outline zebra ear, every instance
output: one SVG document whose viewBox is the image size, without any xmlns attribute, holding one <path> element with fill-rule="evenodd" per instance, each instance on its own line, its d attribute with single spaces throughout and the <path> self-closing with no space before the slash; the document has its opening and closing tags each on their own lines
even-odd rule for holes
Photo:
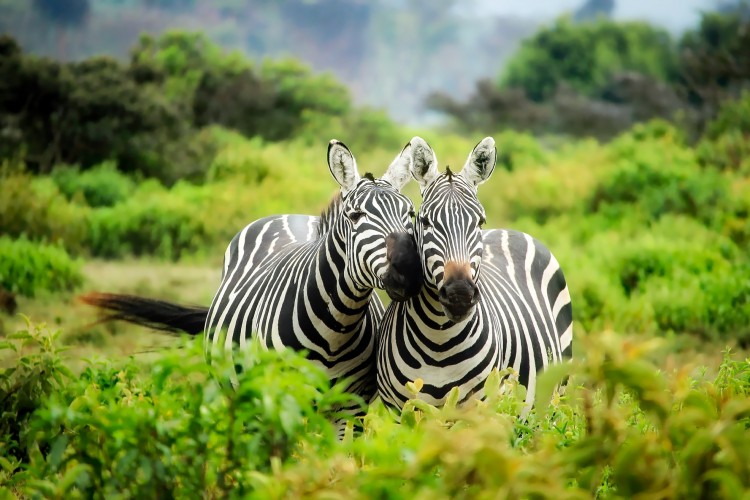
<svg viewBox="0 0 750 500">
<path fill-rule="evenodd" d="M 391 184 L 396 190 L 400 191 L 411 179 L 410 167 L 411 163 L 411 143 L 408 143 L 396 157 L 381 178 L 383 180 Z"/>
<path fill-rule="evenodd" d="M 333 176 L 341 187 L 342 195 L 346 195 L 349 192 L 354 189 L 361 177 L 358 172 L 356 162 L 350 150 L 341 142 L 334 139 L 329 142 L 328 153 L 328 162 L 329 168 Z"/>
<path fill-rule="evenodd" d="M 478 144 L 473 149 L 460 173 L 471 185 L 475 187 L 489 179 L 495 167 L 497 155 L 494 138 L 490 137 L 486 137 Z"/>
<path fill-rule="evenodd" d="M 436 156 L 433 150 L 422 138 L 416 136 L 410 141 L 411 153 L 411 174 L 419 184 L 422 192 L 438 175 L 438 164 Z"/>
</svg>

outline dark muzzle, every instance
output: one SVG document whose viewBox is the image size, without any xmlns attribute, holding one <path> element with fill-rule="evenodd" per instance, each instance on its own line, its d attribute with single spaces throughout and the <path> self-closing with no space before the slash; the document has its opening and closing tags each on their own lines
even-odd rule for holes
<svg viewBox="0 0 750 500">
<path fill-rule="evenodd" d="M 472 279 L 448 279 L 439 290 L 438 298 L 446 314 L 451 321 L 455 322 L 459 322 L 466 318 L 474 306 L 478 303 L 480 294 L 477 286 Z"/>
<path fill-rule="evenodd" d="M 417 295 L 421 289 L 423 281 L 421 262 L 413 237 L 406 233 L 399 232 L 389 234 L 386 238 L 386 243 L 388 268 L 383 277 L 383 285 L 389 297 L 394 301 L 401 302 Z"/>
</svg>

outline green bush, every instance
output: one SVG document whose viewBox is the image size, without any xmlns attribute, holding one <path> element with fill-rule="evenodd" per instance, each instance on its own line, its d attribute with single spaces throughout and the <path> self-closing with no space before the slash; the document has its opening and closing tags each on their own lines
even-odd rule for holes
<svg viewBox="0 0 750 500">
<path fill-rule="evenodd" d="M 0 182 L 3 186 L 0 190 L 0 234 L 15 237 L 25 236 L 31 240 L 63 244 L 70 251 L 80 253 L 83 249 L 88 230 L 86 221 L 89 211 L 87 207 L 69 203 L 49 178 L 36 178 L 23 172 L 5 173 L 0 172 Z"/>
<path fill-rule="evenodd" d="M 691 276 L 716 273 L 726 273 L 731 267 L 730 261 L 714 247 L 702 242 L 698 244 L 689 240 L 677 239 L 667 239 L 654 231 L 621 243 L 616 250 L 613 266 L 617 270 L 618 280 L 625 293 L 629 296 L 637 291 L 649 278 L 672 278 L 677 273 L 684 273 Z"/>
<path fill-rule="evenodd" d="M 58 344 L 59 332 L 51 334 L 41 327 L 27 322 L 27 329 L 10 334 L 0 342 L 0 357 L 7 358 L 6 351 L 15 353 L 10 368 L 0 368 L 0 400 L 3 406 L 0 415 L 0 493 L 4 492 L 2 486 L 7 483 L 9 475 L 23 463 L 27 463 L 31 453 L 28 424 L 32 417 L 42 406 L 47 397 L 54 393 L 64 393 L 74 377 L 69 368 L 63 362 L 59 354 L 64 350 Z"/>
<path fill-rule="evenodd" d="M 707 129 L 701 141 L 696 148 L 696 155 L 702 165 L 709 166 L 722 170 L 736 171 L 742 174 L 750 174 L 750 92 L 745 92 L 740 99 L 726 101 L 722 107 L 717 117 L 707 125 Z"/>
<path fill-rule="evenodd" d="M 700 168 L 692 151 L 682 145 L 682 133 L 658 130 L 657 140 L 643 138 L 642 128 L 636 128 L 634 132 L 623 136 L 611 145 L 613 166 L 589 201 L 589 208 L 594 211 L 602 211 L 619 216 L 633 210 L 634 206 L 649 217 L 658 218 L 666 214 L 683 214 L 709 223 L 722 213 L 729 198 L 729 187 L 726 179 L 714 171 Z"/>
<path fill-rule="evenodd" d="M 441 409 L 422 401 L 420 380 L 408 384 L 414 396 L 402 410 L 399 424 L 378 399 L 369 406 L 362 435 L 347 434 L 342 442 L 336 442 L 328 413 L 349 398 L 335 387 L 330 390 L 325 375 L 295 352 L 267 352 L 254 343 L 235 391 L 224 388 L 210 375 L 199 344 L 162 353 L 153 364 L 91 362 L 75 380 L 62 362 L 52 337 L 31 328 L 0 344 L 1 348 L 17 350 L 10 368 L 0 369 L 0 398 L 16 411 L 0 415 L 0 493 L 37 497 L 211 497 L 236 496 L 265 498 L 338 497 L 483 497 L 614 498 L 635 496 L 737 498 L 750 486 L 750 448 L 746 445 L 750 420 L 750 364 L 726 354 L 716 372 L 693 375 L 685 368 L 661 370 L 652 361 L 668 347 L 662 342 L 624 338 L 609 332 L 579 339 L 584 358 L 551 368 L 539 378 L 536 408 L 520 418 L 525 391 L 516 384 L 512 370 L 492 373 L 485 384 L 485 400 L 457 406 L 459 394 L 455 390 Z M 553 390 L 565 376 L 570 377 L 564 396 Z M 219 378 L 227 376 L 223 366 L 213 373 Z"/>
<path fill-rule="evenodd" d="M 313 148 L 334 138 L 341 139 L 355 152 L 370 150 L 374 148 L 381 148 L 391 150 L 395 152 L 402 148 L 407 140 L 407 134 L 387 116 L 386 112 L 366 108 L 351 111 L 342 116 L 334 116 L 317 111 L 307 110 L 303 111 L 302 117 L 304 124 L 296 138 Z"/>
<path fill-rule="evenodd" d="M 663 332 L 674 332 L 695 334 L 709 341 L 731 340 L 744 347 L 750 346 L 750 275 L 750 266 L 746 263 L 742 263 L 728 270 L 720 270 L 693 275 L 680 275 L 667 279 L 654 280 L 643 291 L 642 301 L 652 304 L 655 320 L 659 330 Z"/>
<path fill-rule="evenodd" d="M 263 141 L 259 136 L 249 141 L 221 149 L 214 158 L 208 171 L 206 178 L 209 182 L 232 179 L 248 184 L 258 184 L 269 174 L 274 166 L 273 159 L 268 156 L 267 152 L 263 150 Z"/>
<path fill-rule="evenodd" d="M 210 218 L 202 211 L 206 204 L 195 203 L 186 196 L 182 196 L 177 186 L 170 191 L 154 183 L 144 183 L 133 197 L 117 205 L 96 210 L 90 214 L 87 245 L 93 256 L 115 258 L 131 255 L 154 255 L 168 259 L 176 259 L 185 254 L 204 248 L 210 241 Z M 200 193 L 200 188 L 195 188 L 191 191 Z"/>
<path fill-rule="evenodd" d="M 8 390 L 29 386 L 39 377 L 56 390 L 37 391 L 27 412 L 35 415 L 27 426 L 28 417 L 15 422 L 20 427 L 16 448 L 29 469 L 13 478 L 29 494 L 64 496 L 75 494 L 99 497 L 115 495 L 189 497 L 199 492 L 221 496 L 232 494 L 246 495 L 255 489 L 259 476 L 292 461 L 309 447 L 321 451 L 331 448 L 336 440 L 330 420 L 338 406 L 351 403 L 352 397 L 341 392 L 340 387 L 330 388 L 326 374 L 294 351 L 270 352 L 256 343 L 250 353 L 234 355 L 244 366 L 236 389 L 224 387 L 212 378 L 199 344 L 191 344 L 187 349 L 171 351 L 145 370 L 134 362 L 117 366 L 106 363 L 89 364 L 75 381 L 66 381 L 65 387 L 44 379 L 46 372 L 4 370 L 0 379 L 9 381 Z M 214 368 L 217 378 L 228 377 L 226 370 L 235 368 L 218 363 Z M 60 363 L 53 351 L 49 357 Z M 40 399 L 46 400 L 42 408 L 38 408 Z M 36 357 L 29 362 L 33 370 Z"/>
<path fill-rule="evenodd" d="M 135 190 L 135 182 L 129 177 L 118 171 L 115 162 L 106 162 L 82 172 L 76 167 L 57 167 L 52 173 L 52 177 L 59 189 L 69 200 L 80 193 L 90 207 L 102 207 L 111 206 L 128 198 Z"/>
<path fill-rule="evenodd" d="M 33 297 L 40 292 L 55 292 L 72 290 L 81 285 L 83 280 L 79 261 L 73 260 L 62 247 L 31 242 L 25 238 L 15 240 L 5 236 L 0 238 L 0 285 L 9 291 L 30 297 Z"/>
</svg>

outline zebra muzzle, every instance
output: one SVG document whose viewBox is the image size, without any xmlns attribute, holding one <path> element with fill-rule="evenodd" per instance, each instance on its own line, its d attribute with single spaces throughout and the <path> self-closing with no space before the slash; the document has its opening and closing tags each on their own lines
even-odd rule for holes
<svg viewBox="0 0 750 500">
<path fill-rule="evenodd" d="M 386 258 L 388 267 L 382 278 L 384 288 L 391 299 L 398 302 L 406 300 L 417 295 L 421 289 L 423 281 L 421 262 L 413 237 L 407 233 L 399 232 L 393 232 L 386 237 Z"/>
<path fill-rule="evenodd" d="M 445 313 L 451 321 L 458 322 L 466 318 L 479 301 L 480 292 L 475 282 L 471 277 L 471 267 L 467 264 L 461 264 L 454 262 L 447 262 L 445 268 L 445 278 L 443 284 L 438 291 L 438 299 L 442 306 Z"/>
</svg>

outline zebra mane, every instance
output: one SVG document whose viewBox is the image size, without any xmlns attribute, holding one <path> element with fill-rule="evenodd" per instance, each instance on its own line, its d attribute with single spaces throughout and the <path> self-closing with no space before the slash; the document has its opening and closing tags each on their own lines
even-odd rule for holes
<svg viewBox="0 0 750 500">
<path fill-rule="evenodd" d="M 333 225 L 333 223 L 341 212 L 340 208 L 342 204 L 342 197 L 340 191 L 334 195 L 326 208 L 321 213 L 316 236 L 319 238 L 327 233 Z"/>
<path fill-rule="evenodd" d="M 451 170 L 449 166 L 446 166 L 446 172 L 445 172 L 450 183 L 451 182 L 452 182 L 454 174 Z"/>
<path fill-rule="evenodd" d="M 366 172 L 363 177 L 364 178 L 369 180 L 375 182 L 375 178 L 373 174 L 369 172 Z"/>
</svg>

